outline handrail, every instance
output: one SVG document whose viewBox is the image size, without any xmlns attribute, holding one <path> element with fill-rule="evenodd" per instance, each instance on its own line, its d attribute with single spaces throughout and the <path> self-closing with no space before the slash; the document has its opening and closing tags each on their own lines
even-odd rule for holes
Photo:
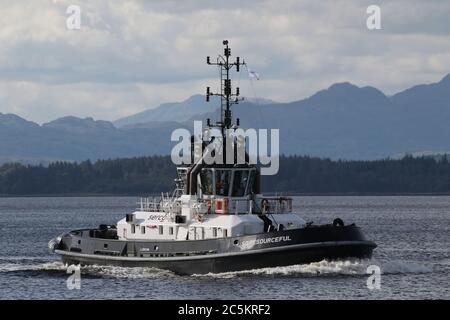
<svg viewBox="0 0 450 320">
<path fill-rule="evenodd" d="M 279 214 L 292 212 L 292 203 L 293 199 L 291 197 L 277 196 L 272 196 L 270 197 L 259 197 L 255 200 L 247 199 L 238 199 L 228 198 L 229 200 L 228 212 L 232 214 L 239 214 L 243 213 L 250 214 L 256 213 Z M 159 197 L 151 197 L 141 198 L 139 202 L 137 202 L 138 206 L 137 210 L 149 212 L 164 211 L 167 207 L 168 204 L 174 204 L 177 198 L 175 194 L 170 195 L 168 194 L 163 194 Z M 204 202 L 211 201 L 211 213 L 215 213 L 215 196 L 209 200 L 202 199 L 197 201 Z M 240 206 L 243 201 L 247 205 Z"/>
<path fill-rule="evenodd" d="M 261 197 L 260 200 L 260 204 L 256 203 L 257 206 L 261 213 L 268 214 L 280 214 L 285 213 L 292 212 L 292 203 L 293 199 L 290 197 L 279 196 L 277 197 Z"/>
<path fill-rule="evenodd" d="M 259 198 L 255 201 L 250 199 L 234 199 L 230 198 L 229 203 L 229 212 L 235 214 L 244 213 L 251 214 L 255 213 L 278 214 L 288 213 L 292 212 L 292 203 L 293 199 L 289 197 L 284 197 L 281 196 L 277 197 L 265 197 Z M 263 212 L 262 203 L 265 199 L 268 203 L 268 207 L 266 207 L 266 212 Z M 239 203 L 241 203 L 244 202 L 247 204 L 245 209 L 241 207 L 241 210 L 239 210 Z"/>
</svg>

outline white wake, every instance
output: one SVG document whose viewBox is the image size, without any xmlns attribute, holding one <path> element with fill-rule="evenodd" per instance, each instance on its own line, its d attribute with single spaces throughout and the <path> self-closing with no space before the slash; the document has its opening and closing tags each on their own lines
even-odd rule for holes
<svg viewBox="0 0 450 320">
<path fill-rule="evenodd" d="M 374 259 L 368 260 L 363 260 L 355 259 L 353 260 L 347 260 L 331 261 L 325 260 L 315 263 L 287 266 L 256 269 L 240 271 L 201 275 L 193 275 L 193 277 L 229 278 L 238 277 L 265 276 L 334 276 L 345 275 L 350 276 L 367 275 L 367 266 L 374 265 L 379 266 L 382 274 L 412 274 L 429 273 L 433 271 L 432 267 L 427 265 L 415 262 L 398 260 L 378 261 Z M 105 277 L 138 279 L 170 277 L 176 275 L 170 271 L 147 267 L 124 267 L 92 265 L 90 266 L 83 266 L 81 269 L 82 274 Z M 39 271 L 48 272 L 66 272 L 67 266 L 59 261 L 50 261 L 46 262 L 41 258 L 12 257 L 7 259 L 0 259 L 0 273 L 11 272 L 24 272 L 28 271 L 33 272 Z"/>
<path fill-rule="evenodd" d="M 302 264 L 289 266 L 265 268 L 248 270 L 231 272 L 219 273 L 215 274 L 211 273 L 204 275 L 194 275 L 198 277 L 207 277 L 226 278 L 252 276 L 328 276 L 351 275 L 366 275 L 368 266 L 373 265 L 379 266 L 382 274 L 395 274 L 418 273 L 429 273 L 433 271 L 431 267 L 413 262 L 401 261 L 385 261 L 381 262 L 373 259 L 368 260 L 352 259 L 354 260 L 339 260 L 335 261 L 321 260 L 323 261 L 307 264 Z"/>
</svg>

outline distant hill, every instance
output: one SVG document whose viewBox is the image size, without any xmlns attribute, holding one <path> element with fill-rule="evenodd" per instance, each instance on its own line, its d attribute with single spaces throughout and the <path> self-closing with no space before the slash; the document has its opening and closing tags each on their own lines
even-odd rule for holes
<svg viewBox="0 0 450 320">
<path fill-rule="evenodd" d="M 165 154 L 170 154 L 170 135 L 173 130 L 181 126 L 177 123 L 163 123 L 153 128 L 142 128 L 118 129 L 111 122 L 98 120 L 96 121 L 91 118 L 64 117 L 44 124 L 42 126 L 15 116 L 15 122 L 11 122 L 12 115 L 0 114 L 0 163 L 13 161 L 32 164 L 41 163 L 45 164 L 57 160 L 65 160 L 69 161 L 91 159 L 103 159 L 144 155 Z"/>
<path fill-rule="evenodd" d="M 167 103 L 162 104 L 156 108 L 146 110 L 130 116 L 119 119 L 113 122 L 115 126 L 119 127 L 130 126 L 150 122 L 159 122 L 170 121 L 183 122 L 188 120 L 193 117 L 207 113 L 216 112 L 218 116 L 220 114 L 217 110 L 220 106 L 220 98 L 216 96 L 210 97 L 210 102 L 206 102 L 204 95 L 194 95 L 189 98 L 181 102 Z M 275 102 L 271 100 L 262 98 L 245 98 L 245 101 L 260 105 L 265 105 Z"/>
<path fill-rule="evenodd" d="M 162 104 L 156 108 L 143 111 L 134 115 L 119 119 L 113 122 L 115 126 L 120 127 L 136 124 L 151 122 L 175 121 L 180 122 L 186 121 L 195 115 L 204 113 L 213 112 L 219 104 L 220 99 L 217 97 L 212 97 L 209 103 L 205 102 L 205 97 L 201 95 L 195 95 L 182 102 L 166 103 Z"/>
<path fill-rule="evenodd" d="M 242 126 L 257 128 L 279 128 L 281 139 L 280 151 L 285 154 L 298 154 L 339 159 L 377 159 L 402 154 L 445 153 L 450 147 L 450 74 L 437 83 L 415 86 L 389 97 L 374 87 L 359 87 L 347 82 L 334 84 L 305 99 L 288 103 L 254 103 L 247 101 L 233 107 L 233 115 L 240 118 Z M 173 144 L 170 140 L 171 131 L 180 127 L 191 128 L 193 119 L 217 118 L 218 101 L 207 104 L 202 96 L 194 96 L 181 103 L 162 105 L 156 109 L 146 111 L 149 121 L 143 121 L 144 117 L 134 115 L 127 120 L 123 119 L 115 123 L 87 118 L 65 117 L 40 125 L 11 114 L 0 114 L 0 162 L 17 161 L 28 163 L 47 162 L 59 159 L 68 160 L 100 159 L 160 154 L 169 154 Z"/>
<path fill-rule="evenodd" d="M 450 150 L 450 76 L 446 76 L 438 83 L 417 86 L 390 97 L 385 96 L 381 91 L 372 87 L 358 87 L 349 83 L 334 84 L 327 89 L 321 91 L 306 99 L 289 103 L 264 105 L 257 108 L 252 104 L 244 103 L 234 109 L 234 115 L 240 118 L 242 126 L 258 128 L 280 128 L 281 142 L 281 152 L 287 154 L 305 154 L 323 157 L 353 159 L 373 159 L 387 157 L 398 153 L 411 154 L 426 151 L 435 151 Z M 212 113 L 201 118 L 212 117 Z"/>
</svg>

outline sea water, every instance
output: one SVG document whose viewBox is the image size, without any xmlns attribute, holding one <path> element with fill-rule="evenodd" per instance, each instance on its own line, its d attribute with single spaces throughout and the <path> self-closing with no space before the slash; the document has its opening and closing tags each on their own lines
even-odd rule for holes
<svg viewBox="0 0 450 320">
<path fill-rule="evenodd" d="M 136 197 L 46 197 L 0 198 L 0 299 L 219 299 L 450 299 L 450 196 L 379 196 L 375 197 L 341 196 L 294 197 L 294 210 L 300 213 L 304 219 L 318 224 L 331 222 L 338 216 L 346 223 L 355 223 L 362 228 L 368 239 L 377 243 L 373 258 L 364 260 L 352 259 L 337 261 L 322 261 L 317 263 L 205 275 L 180 276 L 167 271 L 150 268 L 126 268 L 106 266 L 81 267 L 80 289 L 67 286 L 69 275 L 57 256 L 49 253 L 47 247 L 48 241 L 60 233 L 79 228 L 93 227 L 102 223 L 113 224 L 135 208 Z M 368 266 L 377 265 L 381 271 L 379 289 L 368 286 Z"/>
</svg>

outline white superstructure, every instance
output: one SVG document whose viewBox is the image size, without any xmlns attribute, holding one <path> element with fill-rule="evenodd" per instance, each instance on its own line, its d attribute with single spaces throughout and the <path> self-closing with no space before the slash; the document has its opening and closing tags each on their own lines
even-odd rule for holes
<svg viewBox="0 0 450 320">
<path fill-rule="evenodd" d="M 171 197 L 162 195 L 158 200 L 152 199 L 141 199 L 139 209 L 117 223 L 117 232 L 119 239 L 138 240 L 199 240 L 255 234 L 267 232 L 266 228 L 281 229 L 293 229 L 305 227 L 305 221 L 292 211 L 292 199 L 285 197 L 267 197 L 252 194 L 253 185 L 255 181 L 254 177 L 257 173 L 254 168 L 216 168 L 203 168 L 197 183 L 199 191 L 197 195 L 179 194 L 174 193 Z"/>
</svg>

